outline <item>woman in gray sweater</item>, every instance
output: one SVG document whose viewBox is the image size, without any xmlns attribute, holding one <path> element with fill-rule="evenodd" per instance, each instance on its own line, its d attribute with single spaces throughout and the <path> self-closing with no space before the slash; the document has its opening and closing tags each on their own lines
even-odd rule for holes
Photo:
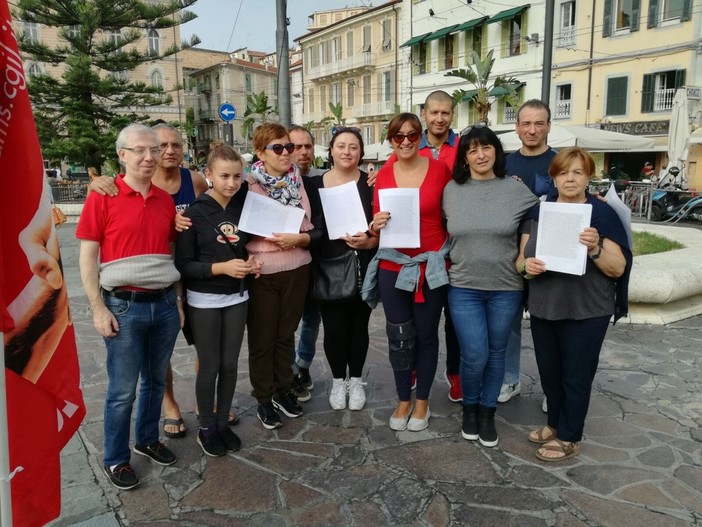
<svg viewBox="0 0 702 527">
<path fill-rule="evenodd" d="M 499 440 L 494 425 L 494 415 L 504 373 L 506 347 L 512 321 L 521 307 L 523 283 L 514 263 L 518 255 L 518 231 L 521 221 L 538 200 L 524 184 L 514 178 L 505 178 L 505 155 L 500 141 L 494 132 L 485 126 L 476 125 L 464 131 L 461 136 L 451 182 L 444 188 L 443 209 L 450 238 L 450 259 L 448 300 L 461 350 L 461 384 L 463 388 L 463 415 L 462 436 L 468 440 L 479 440 L 482 445 L 493 448 Z"/>
</svg>

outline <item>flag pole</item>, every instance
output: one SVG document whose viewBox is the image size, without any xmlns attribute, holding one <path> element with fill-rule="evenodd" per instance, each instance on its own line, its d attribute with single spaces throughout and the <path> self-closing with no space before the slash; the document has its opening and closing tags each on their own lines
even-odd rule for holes
<svg viewBox="0 0 702 527">
<path fill-rule="evenodd" d="M 12 526 L 12 505 L 10 475 L 9 449 L 8 434 L 8 421 L 6 399 L 6 390 L 4 342 L 4 333 L 0 332 L 0 525 Z"/>
</svg>

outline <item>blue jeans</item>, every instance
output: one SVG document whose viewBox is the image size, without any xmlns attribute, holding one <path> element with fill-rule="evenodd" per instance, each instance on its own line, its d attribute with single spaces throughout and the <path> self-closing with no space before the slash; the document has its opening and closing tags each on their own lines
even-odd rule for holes
<svg viewBox="0 0 702 527">
<path fill-rule="evenodd" d="M 302 319 L 300 325 L 299 341 L 296 355 L 293 356 L 293 362 L 297 367 L 309 369 L 316 353 L 316 342 L 318 337 L 321 320 L 321 315 L 319 303 L 308 295 L 306 299 Z"/>
<path fill-rule="evenodd" d="M 520 382 L 521 335 L 523 315 L 523 309 L 519 309 L 513 321 L 507 345 L 505 359 L 505 372 L 503 384 L 516 384 Z"/>
<path fill-rule="evenodd" d="M 107 352 L 106 367 L 109 381 L 104 410 L 104 464 L 110 466 L 130 461 L 129 445 L 131 413 L 136 394 L 137 382 L 141 376 L 136 412 L 135 443 L 141 445 L 150 445 L 159 439 L 159 423 L 168 365 L 180 327 L 175 291 L 171 290 L 157 301 L 140 303 L 122 300 L 104 294 L 105 305 L 115 317 L 120 327 L 116 337 L 105 337 Z"/>
<path fill-rule="evenodd" d="M 522 291 L 486 291 L 449 286 L 448 296 L 450 309 L 461 350 L 461 384 L 463 391 L 463 405 L 480 403 L 487 407 L 496 407 L 504 375 L 505 363 L 505 351 L 511 327 L 517 312 L 521 308 Z"/>
</svg>

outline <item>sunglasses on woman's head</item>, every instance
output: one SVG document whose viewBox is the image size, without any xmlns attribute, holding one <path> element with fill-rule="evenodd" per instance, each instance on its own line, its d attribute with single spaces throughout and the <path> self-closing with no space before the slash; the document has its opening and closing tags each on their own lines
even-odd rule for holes
<svg viewBox="0 0 702 527">
<path fill-rule="evenodd" d="M 361 132 L 360 128 L 354 127 L 338 126 L 333 129 L 333 135 L 336 135 L 340 133 L 348 132 L 352 132 L 359 133 Z"/>
<path fill-rule="evenodd" d="M 281 155 L 285 149 L 290 155 L 295 149 L 295 143 L 288 143 L 286 144 L 276 144 L 266 145 L 265 149 L 271 150 L 277 155 Z"/>
<path fill-rule="evenodd" d="M 472 129 L 474 128 L 478 129 L 487 127 L 487 123 L 483 122 L 478 122 L 471 126 L 469 126 L 463 129 L 460 133 L 460 137 L 462 137 L 466 135 L 471 132 Z"/>
<path fill-rule="evenodd" d="M 412 144 L 419 140 L 421 134 L 416 131 L 412 131 L 406 134 L 398 133 L 392 135 L 390 139 L 394 142 L 399 145 L 404 142 L 405 138 L 409 140 Z"/>
</svg>

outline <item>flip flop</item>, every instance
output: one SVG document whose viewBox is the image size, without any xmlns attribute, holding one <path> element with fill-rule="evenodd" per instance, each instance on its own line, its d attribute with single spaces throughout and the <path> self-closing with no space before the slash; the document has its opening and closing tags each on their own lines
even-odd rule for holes
<svg viewBox="0 0 702 527">
<path fill-rule="evenodd" d="M 553 458 L 544 456 L 537 450 L 535 454 L 538 459 L 547 462 L 557 462 L 562 461 L 577 455 L 580 451 L 580 443 L 571 443 L 567 444 L 559 439 L 552 440 L 557 444 L 546 444 L 539 448 L 542 449 L 555 452 L 560 452 L 564 454 L 563 456 Z"/>
<path fill-rule="evenodd" d="M 528 435 L 528 440 L 533 443 L 539 444 L 543 444 L 547 443 L 556 439 L 556 433 L 550 426 L 544 426 L 532 431 Z"/>
<path fill-rule="evenodd" d="M 181 416 L 180 418 L 176 419 L 168 418 L 164 418 L 164 427 L 163 432 L 166 437 L 172 439 L 176 439 L 185 437 L 187 431 L 184 422 Z M 178 426 L 178 432 L 169 432 L 165 430 L 166 426 Z"/>
</svg>

